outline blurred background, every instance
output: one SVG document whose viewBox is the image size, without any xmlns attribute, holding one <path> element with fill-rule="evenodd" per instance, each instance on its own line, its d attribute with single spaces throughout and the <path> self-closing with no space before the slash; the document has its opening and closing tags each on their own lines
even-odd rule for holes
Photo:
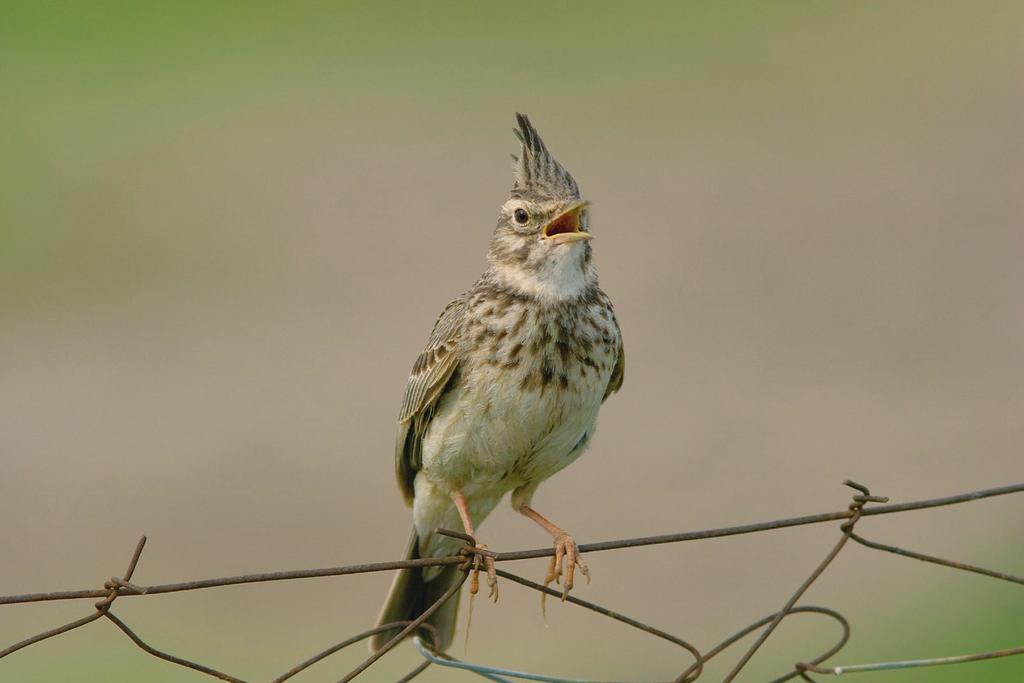
<svg viewBox="0 0 1024 683">
<path fill-rule="evenodd" d="M 1020 481 L 1024 390 L 1024 199 L 1024 11 L 1018 3 L 530 3 L 170 3 L 5 3 L 0 11 L 0 449 L 0 594 L 86 588 L 122 571 L 139 535 L 151 539 L 134 578 L 142 583 L 396 559 L 411 523 L 393 480 L 394 422 L 407 373 L 441 308 L 482 272 L 487 241 L 510 185 L 513 112 L 526 111 L 591 201 L 596 262 L 622 325 L 629 362 L 623 391 L 606 402 L 590 453 L 540 488 L 536 506 L 585 542 L 728 525 L 844 508 L 849 477 L 899 502 Z M 780 606 L 838 537 L 835 524 L 743 537 L 589 555 L 594 580 L 577 594 L 707 646 Z M 391 577 L 377 574 L 119 600 L 116 610 L 154 645 L 246 678 L 264 680 L 374 622 Z M 968 653 L 1024 644 L 1024 598 L 1019 587 L 850 546 L 804 599 L 841 609 L 853 622 L 853 640 L 835 664 Z M 549 674 L 639 680 L 673 678 L 690 660 L 674 648 L 578 609 L 551 603 L 545 625 L 536 594 L 506 583 L 499 604 L 477 603 L 467 652 L 457 635 L 456 657 Z M 863 521 L 867 537 L 1020 574 L 1023 502 L 1014 497 Z M 145 655 L 105 622 L 15 653 L 0 663 L 3 681 L 187 681 L 207 679 Z M 757 682 L 827 648 L 838 635 L 833 624 L 800 615 L 784 624 L 740 679 Z M 8 606 L 0 610 L 0 646 L 89 612 L 90 602 Z M 940 669 L 858 675 L 858 681 L 1020 681 L 1024 663 L 1018 658 Z M 502 504 L 483 526 L 483 538 L 498 551 L 546 546 L 547 535 Z M 318 665 L 296 681 L 334 681 L 366 654 L 361 644 Z M 393 680 L 419 660 L 408 644 L 366 673 L 366 680 Z M 432 669 L 420 681 L 478 680 L 468 674 Z M 547 563 L 534 559 L 508 568 L 540 580 Z M 719 680 L 739 652 L 711 666 L 706 680 Z"/>
</svg>

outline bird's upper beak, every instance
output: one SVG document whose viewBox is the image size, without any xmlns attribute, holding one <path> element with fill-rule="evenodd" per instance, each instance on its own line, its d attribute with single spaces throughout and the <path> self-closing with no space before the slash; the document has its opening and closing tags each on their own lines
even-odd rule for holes
<svg viewBox="0 0 1024 683">
<path fill-rule="evenodd" d="M 581 230 L 582 212 L 589 205 L 589 201 L 577 201 L 565 209 L 545 226 L 543 231 L 544 237 L 553 244 L 562 244 L 589 240 L 594 237 L 590 234 Z"/>
</svg>

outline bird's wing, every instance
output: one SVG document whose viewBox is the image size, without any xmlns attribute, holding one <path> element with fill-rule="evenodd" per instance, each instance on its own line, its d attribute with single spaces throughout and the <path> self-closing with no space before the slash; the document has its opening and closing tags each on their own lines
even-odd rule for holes
<svg viewBox="0 0 1024 683">
<path fill-rule="evenodd" d="M 602 400 L 606 400 L 611 394 L 618 391 L 622 386 L 624 379 L 624 370 L 625 362 L 624 347 L 620 339 L 619 349 L 617 359 L 607 386 Z"/>
<path fill-rule="evenodd" d="M 436 322 L 426 347 L 416 360 L 407 384 L 398 420 L 399 426 L 396 442 L 396 477 L 406 503 L 411 505 L 413 497 L 413 483 L 416 472 L 421 468 L 421 442 L 433 416 L 434 410 L 455 372 L 458 365 L 458 342 L 466 306 L 467 296 L 463 295 L 450 302 L 445 308 Z"/>
</svg>

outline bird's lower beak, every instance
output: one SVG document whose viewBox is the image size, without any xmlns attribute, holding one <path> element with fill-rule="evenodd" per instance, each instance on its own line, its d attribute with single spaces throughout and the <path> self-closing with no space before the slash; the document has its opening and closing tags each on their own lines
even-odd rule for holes
<svg viewBox="0 0 1024 683">
<path fill-rule="evenodd" d="M 582 213 L 590 202 L 581 201 L 572 205 L 547 224 L 544 229 L 544 238 L 554 244 L 563 244 L 589 240 L 594 237 L 581 229 Z"/>
</svg>

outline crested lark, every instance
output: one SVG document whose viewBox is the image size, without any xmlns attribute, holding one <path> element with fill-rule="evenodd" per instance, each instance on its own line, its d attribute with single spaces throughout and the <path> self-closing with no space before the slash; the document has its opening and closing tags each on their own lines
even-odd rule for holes
<svg viewBox="0 0 1024 683">
<path fill-rule="evenodd" d="M 508 200 L 503 204 L 489 248 L 487 269 L 473 287 L 445 307 L 409 377 L 400 413 L 396 447 L 396 474 L 405 502 L 412 507 L 414 527 L 407 549 L 407 558 L 446 556 L 458 553 L 462 542 L 433 532 L 438 528 L 463 528 L 470 536 L 508 491 L 513 508 L 549 531 L 556 549 L 545 583 L 564 577 L 563 598 L 572 587 L 575 568 L 589 574 L 572 537 L 530 506 L 538 485 L 582 455 L 592 437 L 601 403 L 623 383 L 624 358 L 620 332 L 609 298 L 599 287 L 588 231 L 588 207 L 571 175 L 555 160 L 525 115 L 516 115 L 521 154 L 514 158 L 514 183 Z M 401 570 L 395 578 L 378 623 L 414 619 L 457 581 L 459 568 L 449 565 Z M 445 650 L 451 644 L 457 615 L 457 595 L 430 617 Z M 497 597 L 493 561 L 484 557 L 492 597 Z M 393 631 L 374 636 L 370 648 L 378 649 L 397 633 Z M 479 582 L 475 571 L 470 589 L 475 594 Z"/>
</svg>

